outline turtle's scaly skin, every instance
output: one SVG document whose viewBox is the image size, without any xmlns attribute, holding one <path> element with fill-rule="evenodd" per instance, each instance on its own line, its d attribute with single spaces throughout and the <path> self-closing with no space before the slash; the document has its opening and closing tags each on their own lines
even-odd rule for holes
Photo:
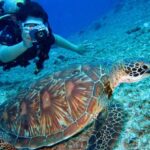
<svg viewBox="0 0 150 150">
<path fill-rule="evenodd" d="M 8 143 L 6 143 L 2 140 L 0 140 L 0 150 L 16 150 L 16 148 L 12 145 L 11 145 Z"/>
<path fill-rule="evenodd" d="M 8 103 L 1 108 L 0 109 L 0 122 L 1 120 L 0 128 L 10 133 L 10 143 L 18 147 L 22 147 L 26 146 L 32 149 L 37 148 L 43 146 L 51 146 L 71 137 L 72 136 L 81 131 L 88 125 L 90 125 L 96 118 L 99 112 L 100 112 L 104 109 L 107 102 L 108 95 L 110 96 L 112 91 L 109 86 L 108 78 L 99 65 L 99 67 L 85 66 L 78 66 L 76 68 L 56 73 L 51 76 L 46 77 L 40 80 L 34 85 L 32 85 L 25 97 L 20 94 L 16 99 L 8 104 Z"/>
</svg>

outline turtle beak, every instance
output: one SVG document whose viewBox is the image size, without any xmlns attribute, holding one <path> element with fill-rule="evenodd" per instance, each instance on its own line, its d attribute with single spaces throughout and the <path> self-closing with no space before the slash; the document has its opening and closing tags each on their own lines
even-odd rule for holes
<svg viewBox="0 0 150 150">
<path fill-rule="evenodd" d="M 145 72 L 148 74 L 150 74 L 150 69 L 149 69 Z"/>
<path fill-rule="evenodd" d="M 150 75 L 150 65 L 148 65 L 148 68 L 145 73 L 148 73 L 146 74 Z"/>
</svg>

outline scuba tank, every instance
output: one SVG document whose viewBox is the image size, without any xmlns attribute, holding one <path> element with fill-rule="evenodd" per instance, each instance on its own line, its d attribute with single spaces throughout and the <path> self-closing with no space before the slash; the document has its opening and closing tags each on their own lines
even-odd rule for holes
<svg viewBox="0 0 150 150">
<path fill-rule="evenodd" d="M 19 9 L 20 5 L 24 5 L 26 3 L 30 1 L 31 0 L 0 0 L 0 20 L 7 19 L 5 18 L 12 16 L 10 15 L 16 13 Z"/>
<path fill-rule="evenodd" d="M 19 9 L 18 5 L 21 4 L 25 4 L 26 2 L 26 0 L 0 0 L 0 4 L 1 4 L 3 8 L 4 14 L 11 14 L 17 12 Z"/>
</svg>

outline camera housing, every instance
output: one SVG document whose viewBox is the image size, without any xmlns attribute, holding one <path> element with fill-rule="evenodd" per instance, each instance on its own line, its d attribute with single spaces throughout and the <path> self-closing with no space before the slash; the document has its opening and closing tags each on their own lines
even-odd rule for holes
<svg viewBox="0 0 150 150">
<path fill-rule="evenodd" d="M 31 29 L 29 33 L 33 43 L 36 42 L 41 43 L 41 42 L 46 40 L 48 36 L 48 32 L 49 34 L 47 27 L 36 26 L 36 28 L 35 26 L 32 30 Z"/>
</svg>

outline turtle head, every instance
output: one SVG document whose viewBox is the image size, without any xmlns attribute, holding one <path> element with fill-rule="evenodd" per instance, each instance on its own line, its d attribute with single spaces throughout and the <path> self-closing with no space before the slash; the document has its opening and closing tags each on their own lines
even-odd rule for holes
<svg viewBox="0 0 150 150">
<path fill-rule="evenodd" d="M 121 64 L 116 67 L 114 67 L 114 68 L 111 75 L 111 82 L 112 88 L 116 87 L 117 86 L 121 83 L 128 83 L 137 82 L 147 77 L 150 77 L 150 65 L 142 62 L 138 62 L 134 63 L 131 63 Z"/>
</svg>

